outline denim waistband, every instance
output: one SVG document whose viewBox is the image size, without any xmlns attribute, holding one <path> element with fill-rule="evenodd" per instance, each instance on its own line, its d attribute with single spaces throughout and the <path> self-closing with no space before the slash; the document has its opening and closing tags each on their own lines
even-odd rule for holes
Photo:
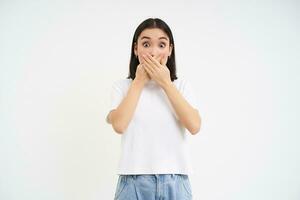
<svg viewBox="0 0 300 200">
<path fill-rule="evenodd" d="M 160 181 L 161 182 L 167 182 L 179 179 L 187 179 L 188 177 L 188 175 L 182 174 L 138 174 L 134 175 L 119 175 L 122 180 L 126 182 L 128 181 L 137 180 L 150 180 L 154 182 Z"/>
</svg>

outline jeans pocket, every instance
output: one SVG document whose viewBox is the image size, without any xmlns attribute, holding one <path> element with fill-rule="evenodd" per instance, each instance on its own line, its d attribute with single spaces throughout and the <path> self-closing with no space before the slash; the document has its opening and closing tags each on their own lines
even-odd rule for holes
<svg viewBox="0 0 300 200">
<path fill-rule="evenodd" d="M 117 187 L 116 190 L 114 199 L 117 200 L 121 195 L 124 191 L 127 184 L 127 181 L 126 181 L 124 176 L 120 175 L 118 179 Z"/>
</svg>

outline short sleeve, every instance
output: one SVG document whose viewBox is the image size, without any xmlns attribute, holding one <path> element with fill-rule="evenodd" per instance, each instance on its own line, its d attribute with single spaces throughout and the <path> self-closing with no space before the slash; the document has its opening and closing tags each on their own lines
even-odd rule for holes
<svg viewBox="0 0 300 200">
<path fill-rule="evenodd" d="M 183 90 L 183 92 L 182 93 L 187 102 L 194 108 L 199 111 L 199 101 L 198 97 L 194 88 L 189 81 L 184 81 Z"/>
<path fill-rule="evenodd" d="M 117 108 L 123 99 L 124 97 L 122 82 L 120 81 L 118 81 L 114 83 L 111 90 L 110 97 L 110 104 L 109 111 L 106 117 L 106 121 L 108 124 L 108 115 L 110 112 L 111 111 Z"/>
<path fill-rule="evenodd" d="M 122 87 L 120 83 L 119 82 L 115 82 L 117 83 L 114 83 L 112 87 L 111 96 L 110 111 L 117 108 L 118 106 L 121 102 L 124 96 L 122 91 Z"/>
</svg>

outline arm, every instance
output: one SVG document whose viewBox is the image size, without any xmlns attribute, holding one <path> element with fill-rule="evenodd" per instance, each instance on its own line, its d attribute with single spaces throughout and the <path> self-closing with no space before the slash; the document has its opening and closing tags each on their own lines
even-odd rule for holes
<svg viewBox="0 0 300 200">
<path fill-rule="evenodd" d="M 199 132 L 201 125 L 201 118 L 199 114 L 198 110 L 194 109 L 184 98 L 180 93 L 172 82 L 168 82 L 162 85 L 162 87 L 167 95 L 178 117 L 180 122 L 187 128 L 192 135 L 194 135 Z"/>
<path fill-rule="evenodd" d="M 136 79 L 134 79 L 131 84 L 126 96 L 122 101 L 118 107 L 110 112 L 107 117 L 108 118 L 108 122 L 112 124 L 113 128 L 117 133 L 122 134 L 127 128 L 132 118 L 138 102 L 141 93 L 144 86 L 144 82 Z"/>
<path fill-rule="evenodd" d="M 166 58 L 159 57 L 159 59 L 157 60 L 150 55 L 143 55 L 144 65 L 145 65 L 145 69 L 152 79 L 154 79 L 163 89 L 167 95 L 180 121 L 189 131 L 193 135 L 199 132 L 201 124 L 201 119 L 198 111 L 191 106 L 180 93 L 172 82 L 170 78 L 170 72 L 166 65 Z M 163 59 L 159 62 L 159 61 L 161 58 Z"/>
</svg>

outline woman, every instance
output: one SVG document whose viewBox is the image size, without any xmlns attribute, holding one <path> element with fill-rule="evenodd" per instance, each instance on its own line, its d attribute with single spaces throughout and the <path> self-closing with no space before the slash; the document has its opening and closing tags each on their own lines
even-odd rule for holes
<svg viewBox="0 0 300 200">
<path fill-rule="evenodd" d="M 192 172 L 188 151 L 187 134 L 186 129 L 193 135 L 199 132 L 200 128 L 201 120 L 198 110 L 198 106 L 192 88 L 188 82 L 177 77 L 176 72 L 174 39 L 171 31 L 168 25 L 160 19 L 156 18 L 149 18 L 141 23 L 135 31 L 132 43 L 129 76 L 125 79 L 120 80 L 115 82 L 113 86 L 111 108 L 106 121 L 111 124 L 116 133 L 122 134 L 122 151 L 118 171 L 119 177 L 114 200 L 154 200 L 158 199 L 171 200 L 177 200 L 192 199 L 192 193 L 189 176 Z"/>
</svg>

